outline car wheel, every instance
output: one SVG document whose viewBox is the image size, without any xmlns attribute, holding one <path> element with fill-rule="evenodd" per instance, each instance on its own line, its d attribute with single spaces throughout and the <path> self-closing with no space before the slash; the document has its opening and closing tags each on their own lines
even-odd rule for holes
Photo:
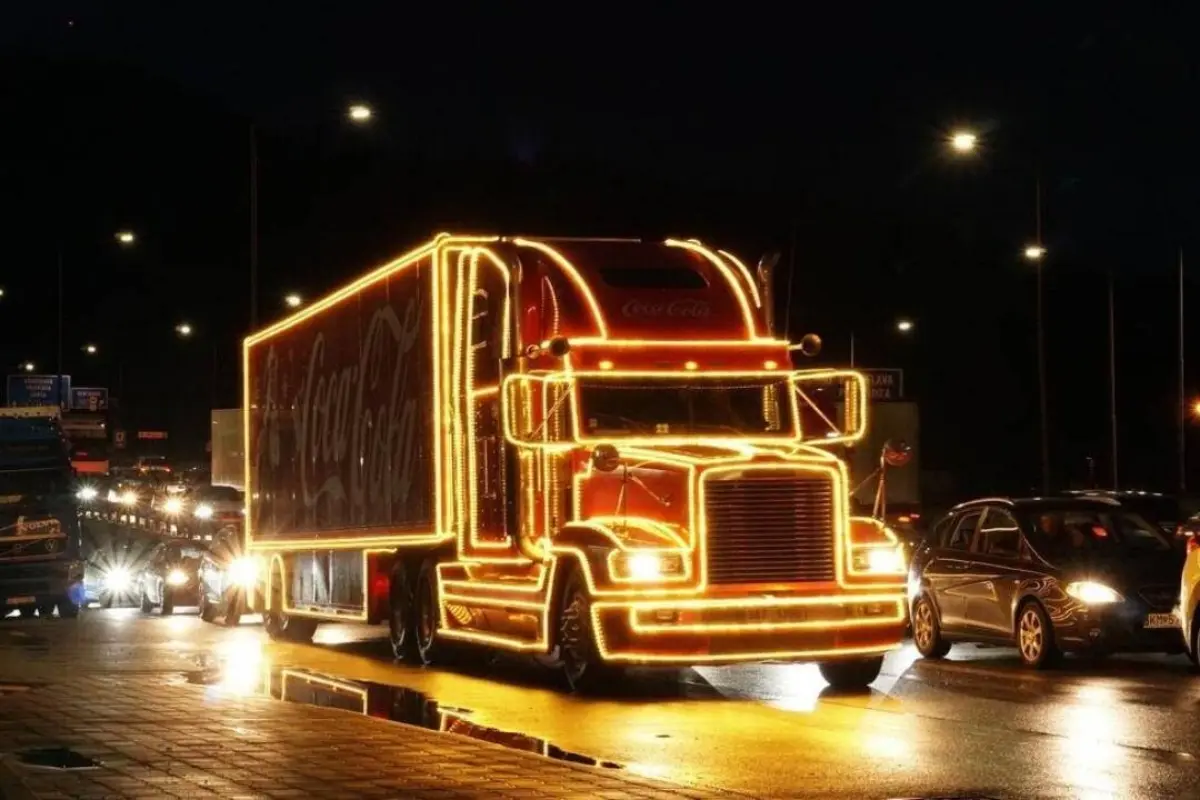
<svg viewBox="0 0 1200 800">
<path fill-rule="evenodd" d="M 142 588 L 140 598 L 140 611 L 147 614 L 152 612 L 154 608 L 154 604 L 150 600 L 144 589 Z"/>
<path fill-rule="evenodd" d="M 167 589 L 163 589 L 162 602 L 160 608 L 161 615 L 166 616 L 173 615 L 174 611 L 174 602 L 173 593 Z"/>
<path fill-rule="evenodd" d="M 238 627 L 241 621 L 243 600 L 242 599 L 241 591 L 235 589 L 230 594 L 226 601 L 226 610 L 223 619 L 223 623 L 225 627 Z"/>
<path fill-rule="evenodd" d="M 214 623 L 217 616 L 217 610 L 209 600 L 206 592 L 202 590 L 199 602 L 199 615 L 203 622 Z"/>
<path fill-rule="evenodd" d="M 1051 667 L 1059 660 L 1060 654 L 1055 640 L 1053 628 L 1046 613 L 1040 603 L 1031 599 L 1021 606 L 1017 616 L 1016 641 L 1022 662 L 1029 667 L 1040 669 Z"/>
<path fill-rule="evenodd" d="M 914 603 L 912 617 L 913 640 L 918 651 L 924 658 L 939 659 L 947 655 L 950 649 L 950 645 L 942 636 L 939 617 L 936 609 L 928 596 L 923 595 Z"/>
<path fill-rule="evenodd" d="M 818 664 L 820 673 L 833 689 L 840 691 L 863 691 L 879 676 L 883 662 L 883 655 L 871 658 L 822 662 Z"/>
</svg>

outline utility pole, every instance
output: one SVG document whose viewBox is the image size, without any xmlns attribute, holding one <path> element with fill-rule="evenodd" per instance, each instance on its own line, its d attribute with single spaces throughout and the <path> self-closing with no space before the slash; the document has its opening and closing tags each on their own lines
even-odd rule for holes
<svg viewBox="0 0 1200 800">
<path fill-rule="evenodd" d="M 1042 491 L 1044 495 L 1050 495 L 1050 458 L 1049 454 L 1045 340 L 1044 319 L 1043 256 L 1036 259 L 1037 301 L 1037 351 L 1039 394 L 1041 465 Z M 1035 179 L 1035 227 L 1036 235 L 1035 244 L 1042 249 L 1041 179 L 1039 170 Z"/>
<path fill-rule="evenodd" d="M 64 325 L 63 300 L 64 293 L 63 246 L 60 241 L 57 253 L 57 351 L 55 393 L 56 403 L 61 410 L 64 406 L 64 399 L 62 395 L 63 367 Z"/>
<path fill-rule="evenodd" d="M 1112 490 L 1119 490 L 1118 465 L 1118 423 L 1115 336 L 1115 313 L 1114 276 L 1110 269 L 1108 276 L 1108 312 L 1110 392 L 1111 432 L 1111 458 Z"/>
<path fill-rule="evenodd" d="M 1179 485 L 1180 493 L 1186 493 L 1187 484 L 1186 477 L 1186 437 L 1187 413 L 1185 359 L 1185 349 L 1184 345 L 1185 327 L 1184 265 L 1182 248 L 1180 248 L 1178 263 L 1178 373 L 1179 408 L 1178 453 Z"/>
<path fill-rule="evenodd" d="M 252 123 L 249 128 L 250 196 L 249 200 L 250 230 L 250 331 L 252 332 L 257 328 L 258 292 L 258 173 L 257 134 L 255 125 Z"/>
</svg>

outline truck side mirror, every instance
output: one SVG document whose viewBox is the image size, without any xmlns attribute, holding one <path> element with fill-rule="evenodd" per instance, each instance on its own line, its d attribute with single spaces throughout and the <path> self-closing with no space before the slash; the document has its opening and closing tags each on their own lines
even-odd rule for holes
<svg viewBox="0 0 1200 800">
<path fill-rule="evenodd" d="M 570 352 L 571 348 L 569 340 L 564 337 L 554 337 L 549 343 L 549 353 L 556 358 L 563 358 Z"/>
<path fill-rule="evenodd" d="M 600 472 L 610 473 L 616 470 L 620 466 L 621 460 L 620 454 L 616 447 L 610 444 L 601 444 L 596 446 L 592 453 L 591 458 L 592 464 L 595 469 Z"/>
<path fill-rule="evenodd" d="M 802 354 L 808 357 L 814 357 L 820 353 L 823 345 L 820 336 L 814 333 L 809 333 L 802 338 L 797 349 Z"/>
</svg>

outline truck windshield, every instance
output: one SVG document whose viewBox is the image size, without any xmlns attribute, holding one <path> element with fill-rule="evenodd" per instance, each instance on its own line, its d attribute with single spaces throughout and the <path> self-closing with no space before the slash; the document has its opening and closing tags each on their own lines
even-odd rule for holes
<svg viewBox="0 0 1200 800">
<path fill-rule="evenodd" d="M 789 397 L 790 385 L 786 379 L 765 380 L 757 378 L 708 380 L 699 377 L 694 380 L 645 380 L 631 383 L 606 380 L 581 380 L 578 385 L 582 428 L 589 436 L 695 436 L 699 437 L 766 436 L 790 437 L 795 434 Z"/>
</svg>

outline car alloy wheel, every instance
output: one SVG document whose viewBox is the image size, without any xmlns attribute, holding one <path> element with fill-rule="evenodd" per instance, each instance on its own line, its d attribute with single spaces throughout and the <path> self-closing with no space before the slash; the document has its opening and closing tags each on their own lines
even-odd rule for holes
<svg viewBox="0 0 1200 800">
<path fill-rule="evenodd" d="M 1030 604 L 1023 611 L 1019 623 L 1018 644 L 1023 660 L 1030 664 L 1036 664 L 1041 661 L 1046 644 L 1046 633 L 1041 616 L 1035 606 Z"/>
</svg>

